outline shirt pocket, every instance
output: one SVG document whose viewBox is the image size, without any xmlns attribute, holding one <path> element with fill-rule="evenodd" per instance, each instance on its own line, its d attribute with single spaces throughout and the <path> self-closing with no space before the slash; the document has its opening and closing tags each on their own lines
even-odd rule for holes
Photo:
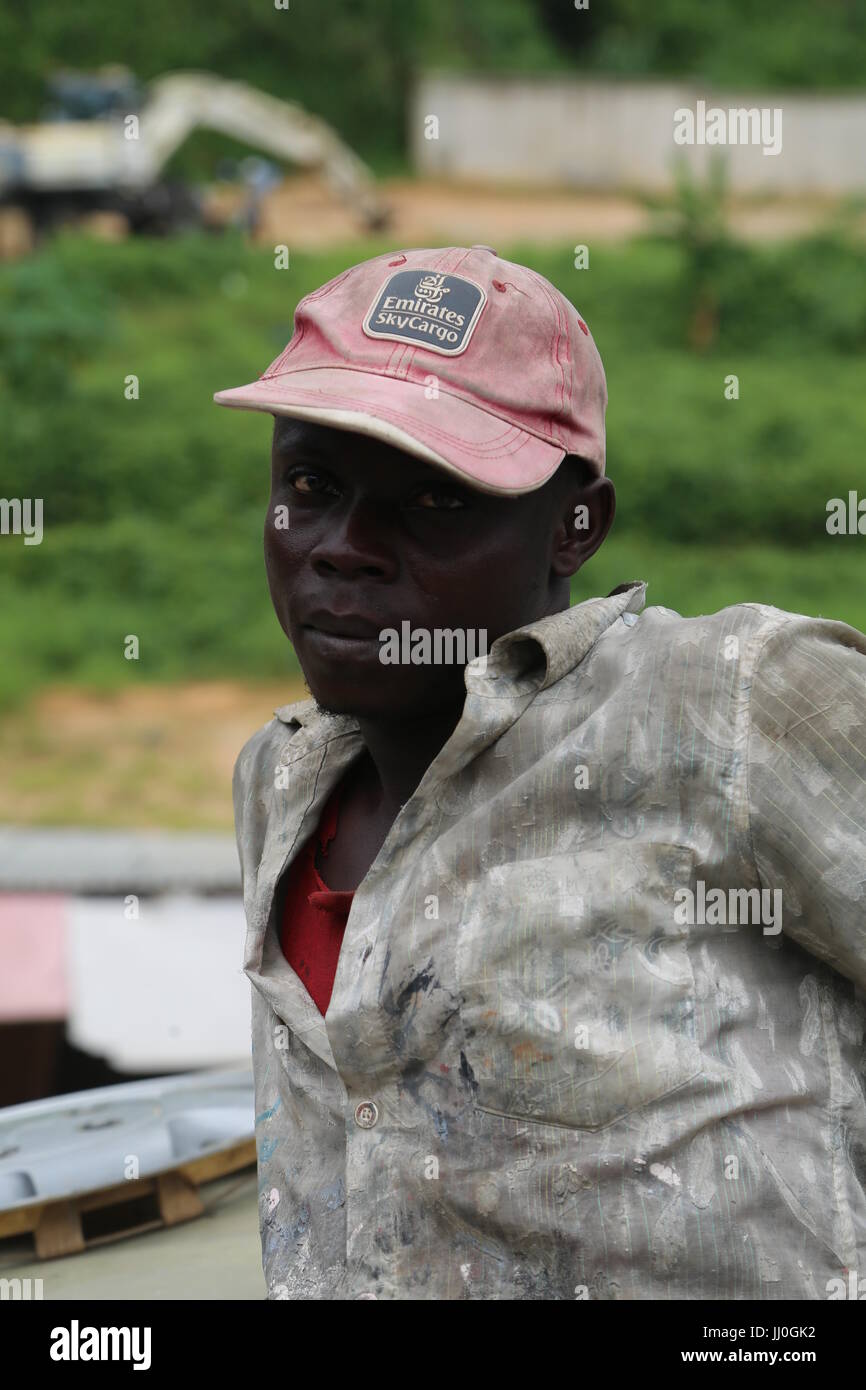
<svg viewBox="0 0 866 1390">
<path fill-rule="evenodd" d="M 695 982 L 689 955 L 689 927 L 675 922 L 675 890 L 692 882 L 695 855 L 686 845 L 626 842 L 599 849 L 502 865 L 469 886 L 456 952 L 468 1080 L 479 1108 L 517 1118 L 587 1130 L 598 1130 L 687 1086 L 702 1070 L 702 1056 L 694 1038 Z"/>
</svg>

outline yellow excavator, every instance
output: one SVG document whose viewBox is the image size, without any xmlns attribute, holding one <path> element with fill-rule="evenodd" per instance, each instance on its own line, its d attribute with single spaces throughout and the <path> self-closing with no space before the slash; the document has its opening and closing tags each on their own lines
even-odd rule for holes
<svg viewBox="0 0 866 1390">
<path fill-rule="evenodd" d="M 133 231 L 164 233 L 198 224 L 202 219 L 199 203 L 190 185 L 164 177 L 167 164 L 192 131 L 202 128 L 222 133 L 287 163 L 321 171 L 336 194 L 352 208 L 366 229 L 379 229 L 387 224 L 387 212 L 379 197 L 371 171 L 325 122 L 294 103 L 276 99 L 247 85 L 202 72 L 169 73 L 142 89 L 127 68 L 109 67 L 94 73 L 60 72 L 49 81 L 50 106 L 45 121 L 25 127 L 0 122 L 0 206 L 19 209 L 37 234 L 72 218 L 98 211 L 123 213 Z"/>
</svg>

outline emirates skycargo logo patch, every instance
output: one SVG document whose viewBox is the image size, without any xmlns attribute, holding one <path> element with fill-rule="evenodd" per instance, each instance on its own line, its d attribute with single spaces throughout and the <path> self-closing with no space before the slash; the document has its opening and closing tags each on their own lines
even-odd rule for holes
<svg viewBox="0 0 866 1390">
<path fill-rule="evenodd" d="M 464 352 L 486 301 L 486 294 L 480 286 L 460 276 L 423 270 L 402 270 L 391 276 L 378 294 L 363 323 L 363 331 L 370 337 L 401 341 L 447 355 L 455 355 Z"/>
</svg>

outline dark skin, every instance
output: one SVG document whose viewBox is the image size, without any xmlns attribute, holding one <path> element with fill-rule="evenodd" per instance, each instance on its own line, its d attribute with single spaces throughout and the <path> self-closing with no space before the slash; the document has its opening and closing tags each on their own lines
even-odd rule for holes
<svg viewBox="0 0 866 1390">
<path fill-rule="evenodd" d="M 357 718 L 365 748 L 344 779 L 337 834 L 329 848 L 324 881 L 334 890 L 354 890 L 374 861 L 392 823 L 459 722 L 465 696 L 463 666 L 381 663 L 379 632 L 408 620 L 412 629 L 485 630 L 487 651 L 499 636 L 568 607 L 571 577 L 595 553 L 609 531 L 615 511 L 615 490 L 608 478 L 586 480 L 583 468 L 568 458 L 541 488 L 515 498 L 485 494 L 433 465 L 367 436 L 276 416 L 273 439 L 271 493 L 264 535 L 266 570 L 275 613 L 296 652 L 311 694 L 324 709 Z M 577 529 L 573 522 L 579 504 L 588 508 L 588 525 Z"/>
</svg>

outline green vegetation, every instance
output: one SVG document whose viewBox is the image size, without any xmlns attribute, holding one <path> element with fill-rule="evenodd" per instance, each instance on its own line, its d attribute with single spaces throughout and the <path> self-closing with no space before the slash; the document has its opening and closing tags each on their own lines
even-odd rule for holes
<svg viewBox="0 0 866 1390">
<path fill-rule="evenodd" d="M 0 87 L 3 117 L 18 121 L 38 119 L 44 106 L 43 79 L 60 65 L 87 70 L 104 64 L 126 63 L 143 82 L 170 70 L 199 68 L 253 83 L 276 96 L 299 101 L 330 121 L 381 173 L 403 162 L 408 93 L 417 72 L 437 68 L 483 72 L 591 72 L 646 76 L 679 75 L 743 91 L 757 87 L 828 89 L 863 86 L 866 76 L 866 3 L 862 0 L 791 0 L 763 7 L 750 0 L 653 0 L 593 0 L 587 10 L 576 10 L 570 0 L 345 0 L 290 0 L 287 9 L 254 0 L 154 0 L 135 12 L 110 0 L 42 0 L 35 6 L 0 0 Z M 180 158 L 184 166 L 206 172 L 231 143 L 199 134 Z"/>
<path fill-rule="evenodd" d="M 292 659 L 271 612 L 260 558 L 271 417 L 218 409 L 212 391 L 255 378 L 289 340 L 296 300 L 351 263 L 389 247 L 368 242 L 318 255 L 293 254 L 291 271 L 277 272 L 267 248 L 249 248 L 234 236 L 104 244 L 66 234 L 32 260 L 0 270 L 0 473 L 4 497 L 43 497 L 45 536 L 41 546 L 24 546 L 21 537 L 0 538 L 0 700 L 9 701 L 58 677 L 109 686 L 129 681 L 226 675 L 277 677 Z M 866 279 L 862 246 L 838 233 L 771 250 L 727 243 L 713 260 L 714 336 L 699 352 L 689 343 L 696 285 L 690 248 L 661 238 L 593 252 L 589 270 L 574 270 L 572 252 L 515 245 L 501 253 L 532 265 L 561 288 L 587 317 L 605 362 L 609 386 L 608 459 L 620 498 L 614 534 L 575 584 L 576 597 L 605 592 L 624 579 L 647 578 L 650 600 L 692 615 L 747 599 L 845 620 L 866 630 L 863 538 L 826 535 L 826 500 L 866 486 L 863 452 L 866 418 L 862 357 L 866 342 Z M 122 660 L 123 638 L 133 632 L 141 642 L 140 662 Z M 139 377 L 140 399 L 126 400 L 123 383 L 130 373 Z M 724 382 L 731 373 L 739 377 L 739 400 L 725 400 Z"/>
</svg>

